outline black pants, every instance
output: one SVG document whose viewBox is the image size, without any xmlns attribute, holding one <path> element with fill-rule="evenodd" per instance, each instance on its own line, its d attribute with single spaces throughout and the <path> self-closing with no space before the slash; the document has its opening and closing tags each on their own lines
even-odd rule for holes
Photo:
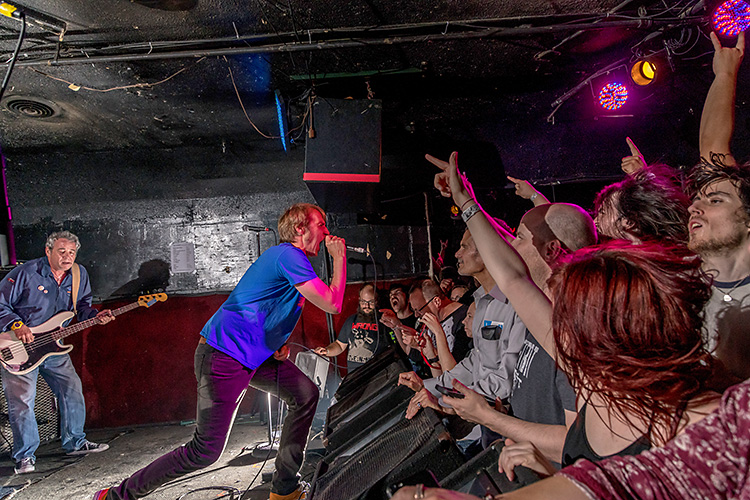
<svg viewBox="0 0 750 500">
<path fill-rule="evenodd" d="M 250 370 L 231 357 L 206 344 L 199 344 L 195 354 L 195 375 L 198 382 L 197 427 L 191 441 L 156 460 L 133 475 L 108 493 L 108 500 L 133 500 L 147 495 L 158 487 L 172 479 L 213 464 L 220 458 L 226 445 L 236 413 L 248 386 L 276 395 L 288 405 L 288 413 L 284 421 L 273 480 L 272 491 L 281 495 L 289 494 L 298 487 L 298 472 L 303 462 L 305 446 L 318 401 L 318 390 L 315 384 L 289 360 L 280 362 L 270 358 L 255 370 Z"/>
</svg>

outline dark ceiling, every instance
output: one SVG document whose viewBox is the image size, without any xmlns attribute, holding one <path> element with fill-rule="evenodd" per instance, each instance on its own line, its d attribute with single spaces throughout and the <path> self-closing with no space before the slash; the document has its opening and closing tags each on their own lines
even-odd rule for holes
<svg viewBox="0 0 750 500">
<path fill-rule="evenodd" d="M 487 161 L 500 161 L 509 172 L 543 182 L 617 176 L 626 134 L 635 138 L 650 161 L 663 159 L 679 166 L 695 160 L 698 117 L 711 77 L 711 46 L 707 39 L 706 8 L 697 0 L 632 1 L 626 0 L 464 0 L 460 1 L 300 0 L 24 0 L 16 6 L 25 10 L 28 27 L 0 109 L 0 143 L 6 156 L 17 159 L 42 151 L 85 152 L 192 147 L 237 148 L 268 156 L 284 154 L 279 140 L 262 137 L 279 135 L 275 97 L 280 95 L 297 152 L 301 151 L 306 137 L 303 122 L 311 98 L 373 98 L 383 100 L 383 151 L 385 168 L 408 173 L 408 163 L 428 150 L 441 155 L 458 146 Z M 607 69 L 622 73 L 630 62 L 646 54 L 661 57 L 663 81 L 633 97 L 634 105 L 616 119 L 595 114 L 588 79 Z M 21 25 L 18 20 L 0 16 L 0 46 L 6 62 L 15 47 Z"/>
</svg>

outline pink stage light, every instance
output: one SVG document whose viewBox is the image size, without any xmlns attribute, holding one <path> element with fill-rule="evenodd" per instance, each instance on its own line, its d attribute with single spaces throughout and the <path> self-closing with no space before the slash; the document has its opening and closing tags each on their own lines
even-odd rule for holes
<svg viewBox="0 0 750 500">
<path fill-rule="evenodd" d="M 744 1 L 740 0 L 727 0 L 717 7 L 712 16 L 712 24 L 715 31 L 724 36 L 729 37 L 737 36 L 741 32 L 746 31 L 750 25 L 750 5 Z"/>
<path fill-rule="evenodd" d="M 628 98 L 628 89 L 622 84 L 613 82 L 605 85 L 600 89 L 598 96 L 601 107 L 609 111 L 613 111 L 622 107 L 626 102 Z"/>
</svg>

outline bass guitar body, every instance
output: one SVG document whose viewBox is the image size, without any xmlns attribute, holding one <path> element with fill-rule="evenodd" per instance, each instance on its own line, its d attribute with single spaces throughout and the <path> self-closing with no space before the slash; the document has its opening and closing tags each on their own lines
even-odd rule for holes
<svg viewBox="0 0 750 500">
<path fill-rule="evenodd" d="M 0 334 L 0 361 L 7 370 L 16 375 L 25 374 L 33 370 L 46 359 L 51 356 L 66 354 L 72 350 L 73 346 L 62 344 L 62 339 L 56 340 L 53 334 L 63 328 L 66 323 L 76 315 L 71 311 L 65 311 L 59 313 L 40 325 L 30 328 L 34 336 L 34 340 L 26 344 L 17 339 L 14 333 L 10 331 Z"/>
</svg>

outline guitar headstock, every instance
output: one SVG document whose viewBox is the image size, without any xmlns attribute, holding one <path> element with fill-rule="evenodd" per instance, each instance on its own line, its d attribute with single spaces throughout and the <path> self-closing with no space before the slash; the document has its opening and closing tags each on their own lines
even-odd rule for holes
<svg viewBox="0 0 750 500">
<path fill-rule="evenodd" d="M 157 302 L 163 302 L 167 300 L 167 293 L 158 293 L 154 294 L 139 296 L 138 301 L 139 305 L 143 307 L 149 307 L 153 305 Z"/>
</svg>

